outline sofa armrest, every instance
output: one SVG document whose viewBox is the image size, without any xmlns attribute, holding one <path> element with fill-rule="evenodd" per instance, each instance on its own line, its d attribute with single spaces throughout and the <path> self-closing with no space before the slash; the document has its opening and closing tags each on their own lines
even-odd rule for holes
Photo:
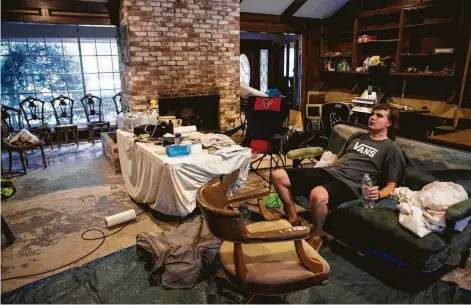
<svg viewBox="0 0 471 305">
<path fill-rule="evenodd" d="M 471 216 L 471 198 L 468 199 L 453 205 L 448 208 L 445 214 L 445 224 L 444 237 L 446 242 L 449 243 L 451 242 L 456 223 L 456 222 L 466 218 L 467 217 Z"/>
<path fill-rule="evenodd" d="M 467 217 L 471 217 L 471 198 L 468 199 L 460 202 L 453 205 L 448 208 L 445 214 L 445 219 L 451 221 L 459 221 Z"/>
<path fill-rule="evenodd" d="M 305 148 L 301 148 L 292 150 L 287 153 L 287 158 L 290 159 L 295 159 L 314 158 L 320 156 L 324 153 L 324 149 L 321 147 L 309 147 Z"/>
</svg>

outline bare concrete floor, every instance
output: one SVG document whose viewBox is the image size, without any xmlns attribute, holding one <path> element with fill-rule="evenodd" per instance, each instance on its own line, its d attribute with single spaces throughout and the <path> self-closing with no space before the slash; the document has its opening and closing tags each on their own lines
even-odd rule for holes
<svg viewBox="0 0 471 305">
<path fill-rule="evenodd" d="M 30 168 L 27 175 L 12 178 L 18 192 L 9 200 L 1 203 L 2 214 L 8 223 L 16 238 L 14 243 L 2 250 L 1 279 L 35 273 L 54 268 L 78 259 L 98 246 L 102 240 L 85 241 L 81 239 L 81 233 L 89 229 L 98 228 L 109 234 L 116 230 L 106 230 L 104 217 L 134 208 L 137 214 L 141 212 L 141 208 L 128 197 L 120 174 L 114 174 L 101 153 L 101 144 L 97 143 L 93 148 L 83 142 L 77 152 L 76 146 L 62 147 L 61 152 L 46 150 L 47 158 L 49 164 L 47 169 L 43 169 L 37 155 L 30 156 Z M 162 222 L 157 220 L 148 213 L 140 216 L 117 234 L 106 239 L 102 247 L 91 255 L 68 267 L 49 273 L 34 277 L 2 281 L 2 293 L 36 280 L 85 263 L 108 254 L 135 244 L 136 234 L 143 231 L 168 230 L 179 224 L 175 221 Z M 100 236 L 100 232 L 91 232 L 85 236 L 91 238 Z M 14 162 L 14 170 L 22 168 L 18 162 Z"/>
<path fill-rule="evenodd" d="M 81 234 L 88 229 L 97 228 L 109 234 L 116 230 L 105 230 L 104 217 L 134 208 L 138 214 L 142 209 L 128 197 L 120 174 L 114 174 L 102 154 L 101 142 L 97 142 L 94 146 L 82 142 L 78 148 L 72 144 L 64 146 L 60 149 L 46 150 L 48 169 L 43 169 L 39 153 L 29 156 L 30 166 L 27 175 L 12 178 L 18 193 L 8 201 L 1 203 L 1 211 L 16 237 L 15 243 L 2 250 L 1 273 L 2 279 L 39 272 L 57 267 L 79 258 L 98 246 L 102 240 L 85 241 L 80 238 Z M 143 214 L 117 234 L 106 239 L 102 247 L 90 256 L 59 270 L 38 276 L 12 280 L 2 281 L 2 292 L 11 290 L 36 280 L 85 263 L 134 244 L 137 233 L 145 231 L 168 230 L 178 226 L 178 220 L 159 220 L 149 214 Z M 466 269 L 456 269 L 446 275 L 444 279 L 456 282 L 463 288 L 471 289 L 471 258 Z M 267 186 L 259 177 L 251 173 L 244 189 L 259 189 Z M 14 170 L 20 171 L 21 166 L 15 156 Z M 87 237 L 101 236 L 98 232 L 90 232 Z M 268 171 L 263 171 L 264 175 L 268 177 Z M 3 156 L 5 166 L 8 160 Z"/>
</svg>

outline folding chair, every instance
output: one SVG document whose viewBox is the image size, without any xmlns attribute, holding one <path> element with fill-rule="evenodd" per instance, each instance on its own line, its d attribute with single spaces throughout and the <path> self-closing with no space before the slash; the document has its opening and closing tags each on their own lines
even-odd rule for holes
<svg viewBox="0 0 471 305">
<path fill-rule="evenodd" d="M 252 96 L 247 101 L 246 110 L 247 128 L 245 136 L 242 142 L 242 146 L 250 147 L 256 153 L 263 155 L 251 163 L 251 170 L 253 171 L 271 186 L 271 181 L 257 171 L 261 163 L 266 156 L 270 156 L 270 177 L 273 167 L 273 162 L 275 162 L 275 169 L 277 169 L 281 154 L 281 148 L 286 136 L 287 130 L 286 126 L 290 105 L 288 100 L 280 97 L 260 97 Z M 281 160 L 284 168 L 285 162 L 282 157 Z M 258 165 L 254 166 L 258 161 Z"/>
<path fill-rule="evenodd" d="M 293 160 L 293 168 L 302 167 L 302 163 L 303 159 L 309 159 L 313 164 L 317 163 L 317 158 L 321 156 L 327 147 L 333 127 L 338 123 L 343 122 L 348 122 L 350 118 L 350 107 L 347 103 L 337 102 L 335 103 L 327 103 L 322 106 L 321 129 L 314 131 L 311 137 L 299 145 L 300 149 L 294 149 L 287 152 L 287 158 Z"/>
</svg>

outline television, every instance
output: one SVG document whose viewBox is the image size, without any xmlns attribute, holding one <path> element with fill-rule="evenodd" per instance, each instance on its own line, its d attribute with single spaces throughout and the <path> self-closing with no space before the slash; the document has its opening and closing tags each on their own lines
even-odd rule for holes
<svg viewBox="0 0 471 305">
<path fill-rule="evenodd" d="M 320 104 L 307 104 L 306 107 L 306 118 L 310 120 L 321 120 L 322 114 L 322 105 Z"/>
</svg>

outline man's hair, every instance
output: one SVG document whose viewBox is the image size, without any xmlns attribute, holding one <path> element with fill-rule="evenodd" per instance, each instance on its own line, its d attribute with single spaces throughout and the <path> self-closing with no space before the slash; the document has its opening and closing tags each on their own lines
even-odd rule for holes
<svg viewBox="0 0 471 305">
<path fill-rule="evenodd" d="M 371 113 L 372 113 L 376 110 L 383 110 L 388 111 L 389 115 L 388 116 L 388 120 L 390 120 L 391 124 L 388 128 L 387 136 L 392 140 L 395 140 L 397 133 L 399 129 L 400 115 L 398 109 L 390 106 L 386 104 L 378 104 L 373 108 Z"/>
</svg>

